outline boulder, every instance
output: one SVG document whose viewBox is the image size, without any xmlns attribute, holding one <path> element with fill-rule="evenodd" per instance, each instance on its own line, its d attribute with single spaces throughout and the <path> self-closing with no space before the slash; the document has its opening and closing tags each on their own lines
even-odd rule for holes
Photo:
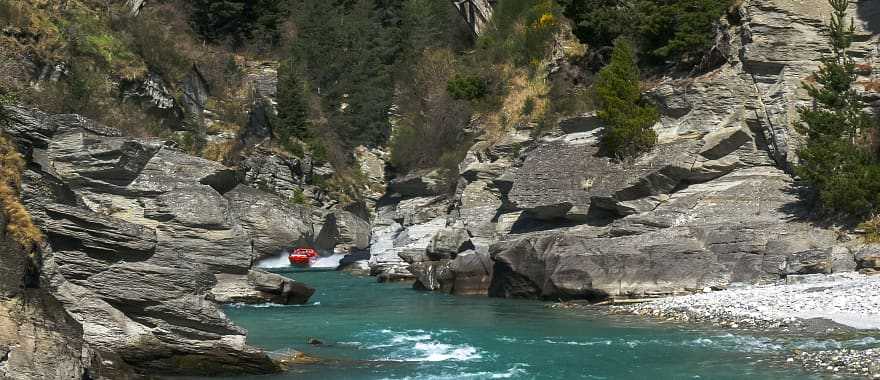
<svg viewBox="0 0 880 380">
<path fill-rule="evenodd" d="M 810 274 L 828 274 L 832 273 L 833 267 L 833 262 L 829 249 L 818 249 L 801 252 L 793 253 L 786 258 L 784 263 L 783 270 L 783 275 L 795 274 L 799 275 Z"/>
<path fill-rule="evenodd" d="M 808 214 L 809 210 L 803 209 L 795 195 L 788 191 L 792 180 L 779 170 L 768 167 L 753 167 L 739 170 L 709 182 L 689 186 L 673 193 L 652 210 L 618 219 L 608 227 L 584 225 L 560 231 L 551 230 L 511 236 L 492 246 L 491 254 L 495 264 L 489 295 L 502 297 L 601 299 L 607 297 L 643 297 L 701 290 L 706 287 L 723 287 L 734 282 L 757 283 L 779 279 L 781 268 L 790 273 L 833 270 L 832 249 L 837 241 L 833 233 L 791 217 Z"/>
<path fill-rule="evenodd" d="M 466 229 L 461 226 L 451 226 L 443 229 L 437 232 L 431 239 L 430 245 L 427 248 L 427 256 L 433 260 L 450 259 L 454 258 L 457 253 L 473 248 L 473 244 L 470 241 L 470 237 Z"/>
<path fill-rule="evenodd" d="M 248 282 L 253 285 L 254 289 L 260 292 L 271 294 L 270 300 L 275 303 L 284 304 L 302 304 L 306 303 L 316 290 L 291 279 L 280 275 L 259 270 L 251 270 L 248 274 Z"/>
<path fill-rule="evenodd" d="M 459 295 L 474 295 L 487 296 L 492 277 L 494 264 L 487 251 L 483 253 L 472 251 L 467 251 L 458 254 L 450 263 L 450 269 L 454 275 L 452 290 L 452 294 Z"/>
<path fill-rule="evenodd" d="M 368 250 L 355 250 L 347 254 L 340 260 L 337 270 L 347 272 L 357 276 L 366 276 L 370 274 L 370 269 L 369 262 L 371 255 Z"/>
<path fill-rule="evenodd" d="M 388 185 L 388 193 L 396 193 L 405 198 L 434 196 L 444 194 L 447 190 L 445 177 L 440 170 L 433 170 L 433 171 L 413 173 L 405 176 L 396 178 L 390 181 Z"/>
<path fill-rule="evenodd" d="M 412 278 L 411 274 L 407 275 L 407 263 L 399 256 L 403 252 L 419 252 L 424 253 L 431 242 L 433 236 L 446 227 L 446 217 L 438 217 L 428 222 L 405 227 L 395 222 L 389 225 L 383 226 L 374 224 L 371 239 L 370 251 L 371 255 L 370 264 L 372 274 L 377 275 L 384 272 L 390 271 L 394 273 L 393 277 L 405 277 Z"/>
<path fill-rule="evenodd" d="M 859 249 L 855 255 L 855 259 L 858 269 L 869 269 L 880 270 L 880 245 L 874 244 L 870 244 Z"/>
<path fill-rule="evenodd" d="M 368 248 L 370 244 L 370 236 L 371 230 L 369 222 L 350 212 L 341 210 L 336 210 L 326 214 L 322 227 L 315 240 L 318 247 L 330 251 L 337 249 L 341 251 L 350 251 L 354 249 L 362 250 Z"/>
</svg>

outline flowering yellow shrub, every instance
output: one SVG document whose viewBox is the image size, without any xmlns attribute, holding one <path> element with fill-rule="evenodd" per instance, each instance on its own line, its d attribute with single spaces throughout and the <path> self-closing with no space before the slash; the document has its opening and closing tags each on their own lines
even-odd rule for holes
<svg viewBox="0 0 880 380">
<path fill-rule="evenodd" d="M 537 26 L 539 28 L 544 28 L 548 27 L 553 26 L 555 25 L 556 21 L 555 17 L 551 14 L 547 13 L 544 13 L 540 18 L 538 21 Z"/>
</svg>

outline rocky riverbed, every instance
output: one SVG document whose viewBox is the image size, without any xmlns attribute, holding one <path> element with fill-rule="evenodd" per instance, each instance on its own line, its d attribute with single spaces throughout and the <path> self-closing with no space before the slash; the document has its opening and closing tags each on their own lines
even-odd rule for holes
<svg viewBox="0 0 880 380">
<path fill-rule="evenodd" d="M 880 276 L 868 276 L 856 273 L 833 275 L 789 276 L 784 282 L 768 285 L 736 287 L 720 291 L 706 289 L 705 293 L 665 298 L 634 305 L 612 306 L 614 312 L 632 313 L 658 319 L 688 322 L 703 322 L 734 329 L 762 330 L 774 333 L 837 339 L 863 336 L 866 341 L 876 342 L 880 334 Z M 805 367 L 813 370 L 880 378 L 880 350 L 873 348 L 866 349 L 830 347 L 817 350 L 795 350 L 787 358 L 787 362 L 799 362 Z"/>
</svg>

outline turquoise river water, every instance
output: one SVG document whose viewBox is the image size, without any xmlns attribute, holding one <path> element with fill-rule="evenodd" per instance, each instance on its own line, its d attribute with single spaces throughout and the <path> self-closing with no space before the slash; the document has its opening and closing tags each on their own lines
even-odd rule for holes
<svg viewBox="0 0 880 380">
<path fill-rule="evenodd" d="M 379 284 L 372 278 L 359 278 L 333 271 L 289 274 L 318 289 L 309 304 L 300 306 L 234 306 L 227 309 L 228 317 L 249 330 L 249 343 L 277 353 L 293 349 L 326 359 L 322 364 L 301 366 L 286 374 L 240 378 L 266 380 L 297 379 L 653 379 L 820 379 L 793 365 L 786 366 L 780 356 L 796 348 L 811 349 L 839 345 L 832 341 L 794 340 L 656 323 L 628 316 L 610 316 L 598 310 L 568 310 L 550 309 L 542 302 L 474 297 L 460 297 L 416 291 L 406 284 Z M 326 345 L 313 347 L 307 343 L 310 338 L 320 339 Z"/>
</svg>

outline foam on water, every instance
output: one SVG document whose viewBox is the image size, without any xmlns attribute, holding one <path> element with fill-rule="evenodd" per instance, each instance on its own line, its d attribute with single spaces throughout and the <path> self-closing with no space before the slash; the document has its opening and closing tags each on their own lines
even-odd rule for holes
<svg viewBox="0 0 880 380">
<path fill-rule="evenodd" d="M 277 256 L 264 259 L 258 261 L 256 266 L 260 268 L 284 268 L 291 267 L 288 257 L 288 253 L 285 251 L 280 251 Z M 338 268 L 340 261 L 346 254 L 337 253 L 332 255 L 324 257 L 319 257 L 317 261 L 310 267 L 314 268 Z"/>
<path fill-rule="evenodd" d="M 439 374 L 441 375 L 411 377 L 409 376 L 394 380 L 413 380 L 417 379 L 422 380 L 445 380 L 468 379 L 498 379 L 521 378 L 529 373 L 525 368 L 529 367 L 529 365 L 524 363 L 515 363 L 512 367 L 502 372 L 490 372 L 486 371 L 476 372 L 462 372 L 451 374 Z M 392 378 L 386 378 L 385 380 L 389 380 Z"/>
<path fill-rule="evenodd" d="M 459 340 L 453 335 L 455 331 L 435 331 L 429 332 L 422 330 L 393 331 L 386 329 L 382 330 L 363 333 L 364 337 L 381 340 L 381 343 L 362 347 L 371 350 L 386 350 L 387 354 L 384 360 L 406 362 L 431 362 L 454 361 L 468 361 L 483 358 L 480 350 L 470 345 L 452 342 L 452 340 Z"/>
</svg>

